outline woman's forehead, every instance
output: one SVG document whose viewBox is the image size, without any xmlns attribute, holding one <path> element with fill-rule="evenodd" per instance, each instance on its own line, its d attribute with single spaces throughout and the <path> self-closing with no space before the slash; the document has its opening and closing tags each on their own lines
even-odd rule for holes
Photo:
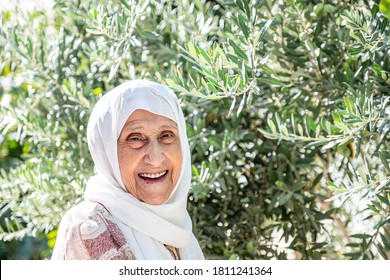
<svg viewBox="0 0 390 280">
<path fill-rule="evenodd" d="M 171 119 L 161 115 L 155 114 L 149 111 L 141 109 L 137 109 L 129 116 L 124 126 L 124 129 L 134 129 L 138 128 L 147 127 L 151 125 L 155 126 L 171 128 L 176 128 L 177 130 L 177 123 L 172 120 Z"/>
</svg>

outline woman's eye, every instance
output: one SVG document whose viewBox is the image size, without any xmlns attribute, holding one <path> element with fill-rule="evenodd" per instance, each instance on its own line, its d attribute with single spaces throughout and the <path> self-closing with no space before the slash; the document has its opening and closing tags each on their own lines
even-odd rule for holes
<svg viewBox="0 0 390 280">
<path fill-rule="evenodd" d="M 174 134 L 170 132 L 165 132 L 167 133 L 163 133 L 161 137 L 162 138 L 173 138 L 174 136 Z"/>
<path fill-rule="evenodd" d="M 126 140 L 130 148 L 138 149 L 144 146 L 146 142 L 145 138 L 140 135 L 136 135 L 132 134 L 128 136 Z"/>
<path fill-rule="evenodd" d="M 169 138 L 173 136 L 171 133 L 164 133 L 162 136 L 162 138 Z"/>
<path fill-rule="evenodd" d="M 162 133 L 161 136 L 161 140 L 165 141 L 166 142 L 172 142 L 175 138 L 175 137 L 174 133 L 168 132 L 164 132 L 166 133 Z"/>
<path fill-rule="evenodd" d="M 137 142 L 138 141 L 143 141 L 143 140 L 140 136 L 136 135 L 131 135 L 126 139 L 129 141 Z"/>
</svg>

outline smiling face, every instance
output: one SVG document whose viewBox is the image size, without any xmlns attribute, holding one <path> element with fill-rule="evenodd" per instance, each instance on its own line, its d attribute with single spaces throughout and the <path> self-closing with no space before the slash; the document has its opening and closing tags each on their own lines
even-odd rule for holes
<svg viewBox="0 0 390 280">
<path fill-rule="evenodd" d="M 181 148 L 177 124 L 172 120 L 145 110 L 136 110 L 129 117 L 124 126 L 118 139 L 118 158 L 122 179 L 128 192 L 141 201 L 150 204 L 156 205 L 161 204 L 166 201 L 169 197 L 176 184 L 180 174 L 182 158 Z"/>
</svg>

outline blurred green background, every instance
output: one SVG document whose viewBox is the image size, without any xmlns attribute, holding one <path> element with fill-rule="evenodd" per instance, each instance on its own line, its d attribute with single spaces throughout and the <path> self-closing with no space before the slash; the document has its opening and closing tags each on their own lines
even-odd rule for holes
<svg viewBox="0 0 390 280">
<path fill-rule="evenodd" d="M 94 172 L 86 141 L 86 123 L 95 102 L 110 89 L 129 79 L 145 78 L 169 85 L 178 94 L 185 113 L 192 154 L 193 176 L 188 208 L 194 224 L 194 230 L 207 259 L 388 259 L 390 255 L 390 175 L 389 132 L 390 128 L 389 63 L 390 46 L 389 1 L 282 0 L 196 0 L 192 1 L 156 0 L 139 1 L 135 0 L 1 1 L 0 45 L 0 259 L 49 259 L 55 242 L 57 227 L 64 212 L 81 200 L 87 180 Z"/>
</svg>

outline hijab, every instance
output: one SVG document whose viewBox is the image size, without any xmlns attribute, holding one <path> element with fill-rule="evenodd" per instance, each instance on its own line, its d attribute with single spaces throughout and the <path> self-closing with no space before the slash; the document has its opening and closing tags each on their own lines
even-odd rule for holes
<svg viewBox="0 0 390 280">
<path fill-rule="evenodd" d="M 112 214 L 123 233 L 132 252 L 137 259 L 170 259 L 171 255 L 164 245 L 171 246 L 177 248 L 181 259 L 204 259 L 203 254 L 197 241 L 192 232 L 192 223 L 186 208 L 188 194 L 191 182 L 191 166 L 190 151 L 186 131 L 185 119 L 176 95 L 166 86 L 144 80 L 133 80 L 124 83 L 113 89 L 99 99 L 91 114 L 87 129 L 87 137 L 89 149 L 95 165 L 96 174 L 88 180 L 84 200 L 101 203 Z M 123 127 L 130 115 L 139 108 L 173 120 L 177 124 L 181 146 L 182 162 L 179 178 L 169 198 L 163 203 L 159 205 L 151 205 L 140 201 L 132 195 L 128 193 L 122 180 L 117 153 L 117 141 Z"/>
</svg>

